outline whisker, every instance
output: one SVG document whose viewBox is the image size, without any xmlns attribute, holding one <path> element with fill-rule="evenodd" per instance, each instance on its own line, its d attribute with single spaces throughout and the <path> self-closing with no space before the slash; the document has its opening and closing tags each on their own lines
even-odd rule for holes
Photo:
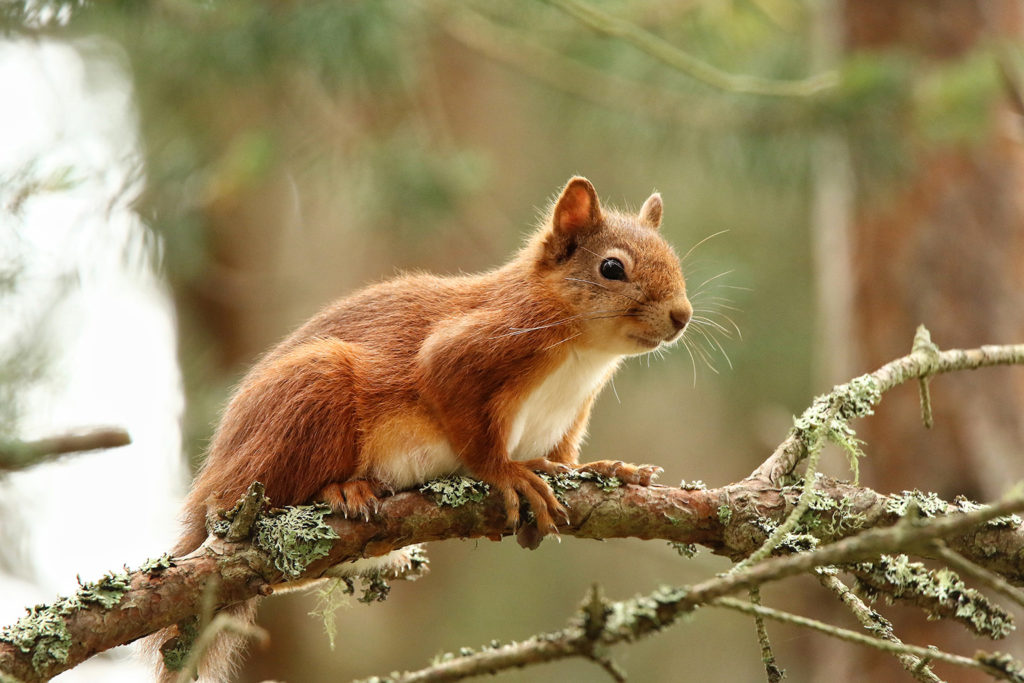
<svg viewBox="0 0 1024 683">
<path fill-rule="evenodd" d="M 707 317 L 694 315 L 691 320 L 699 325 L 711 327 L 720 331 L 728 338 L 732 338 L 732 332 L 717 322 Z"/>
<path fill-rule="evenodd" d="M 682 338 L 684 347 L 690 357 L 693 371 L 693 387 L 696 388 L 697 374 L 696 364 L 695 359 L 691 350 L 690 349 L 690 341 L 684 335 Z"/>
<path fill-rule="evenodd" d="M 613 393 L 618 404 L 621 405 L 621 401 L 618 394 L 617 395 L 617 390 L 614 381 L 614 374 L 610 377 L 610 382 Z"/>
<path fill-rule="evenodd" d="M 742 333 L 739 327 L 732 318 L 728 315 L 720 311 L 716 310 L 706 310 L 702 312 L 708 315 L 713 315 L 712 314 L 720 316 L 731 325 L 736 332 L 738 338 L 742 340 Z"/>
<path fill-rule="evenodd" d="M 710 342 L 713 348 L 717 347 L 722 354 L 730 368 L 733 369 L 733 365 L 729 357 L 721 343 L 711 334 L 710 334 L 703 329 L 699 327 L 694 329 Z"/>
<path fill-rule="evenodd" d="M 734 272 L 735 269 L 730 269 L 712 277 L 707 279 L 698 286 L 695 296 L 701 292 L 703 288 L 713 281 L 717 279 L 730 274 Z M 727 285 L 721 284 L 720 286 L 726 287 Z"/>
<path fill-rule="evenodd" d="M 698 343 L 694 343 L 693 349 L 710 370 L 716 374 L 720 374 L 711 361 L 705 349 Z"/>
<path fill-rule="evenodd" d="M 559 341 L 546 347 L 541 351 L 547 350 L 566 342 L 577 337 L 583 333 L 577 333 Z"/>
<path fill-rule="evenodd" d="M 533 327 L 525 328 L 510 327 L 511 332 L 493 337 L 490 339 L 497 339 L 509 336 L 513 336 L 529 332 L 553 327 L 568 323 L 574 320 L 580 320 L 595 319 L 588 317 L 594 315 L 599 316 L 604 314 L 613 313 L 625 314 L 627 311 L 607 310 L 603 311 L 598 311 L 591 314 L 584 313 L 573 316 L 557 321 Z"/>
<path fill-rule="evenodd" d="M 713 238 L 723 234 L 729 232 L 729 229 L 725 229 L 710 235 L 704 238 L 691 247 L 684 255 L 680 260 L 681 263 L 684 263 L 691 253 L 695 250 L 700 246 Z"/>
</svg>

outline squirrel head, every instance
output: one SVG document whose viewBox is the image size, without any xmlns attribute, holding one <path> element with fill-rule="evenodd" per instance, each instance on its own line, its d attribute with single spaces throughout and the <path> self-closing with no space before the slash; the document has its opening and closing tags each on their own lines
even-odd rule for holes
<svg viewBox="0 0 1024 683">
<path fill-rule="evenodd" d="M 692 315 L 692 307 L 686 295 L 685 284 L 678 256 L 659 232 L 663 209 L 660 193 L 654 193 L 645 201 L 638 215 L 603 209 L 593 186 L 585 177 L 572 177 L 554 204 L 548 221 L 539 234 L 534 254 L 537 269 L 579 317 L 582 344 L 619 354 L 641 354 L 679 339 Z"/>
</svg>

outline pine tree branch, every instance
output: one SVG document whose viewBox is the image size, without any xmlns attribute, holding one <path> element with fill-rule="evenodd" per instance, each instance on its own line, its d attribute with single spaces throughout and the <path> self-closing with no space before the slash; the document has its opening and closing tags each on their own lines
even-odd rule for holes
<svg viewBox="0 0 1024 683">
<path fill-rule="evenodd" d="M 723 597 L 712 601 L 712 605 L 763 617 L 817 631 L 838 639 L 896 654 L 908 654 L 919 658 L 945 662 L 966 668 L 979 670 L 999 679 L 1020 683 L 1021 679 L 1016 673 L 1017 666 L 1001 668 L 993 667 L 989 662 L 993 655 L 979 651 L 973 658 L 924 647 L 916 646 L 873 637 L 808 618 L 782 611 L 756 605 L 730 597 Z"/>
<path fill-rule="evenodd" d="M 726 92 L 781 97 L 811 97 L 838 85 L 838 76 L 833 72 L 822 73 L 802 80 L 789 81 L 769 79 L 728 73 L 700 60 L 636 25 L 608 14 L 578 0 L 545 0 L 583 25 L 598 33 L 622 40 L 669 66 L 707 85 Z"/>
<path fill-rule="evenodd" d="M 944 351 L 920 350 L 888 363 L 877 370 L 834 388 L 832 392 L 818 399 L 809 411 L 815 410 L 819 400 L 830 405 L 838 405 L 840 414 L 860 408 L 853 405 L 849 400 L 852 395 L 859 400 L 867 399 L 863 391 L 854 391 L 858 385 L 872 385 L 876 391 L 868 410 L 880 401 L 883 393 L 908 380 L 925 378 L 938 374 L 991 366 L 1024 364 L 1024 344 L 989 346 L 967 350 L 957 349 Z M 800 431 L 795 428 L 766 461 L 749 476 L 780 486 L 807 454 L 807 445 Z"/>
<path fill-rule="evenodd" d="M 51 461 L 72 453 L 120 447 L 131 443 L 131 438 L 125 429 L 114 427 L 98 427 L 76 433 L 72 433 L 31 441 L 18 441 L 0 442 L 0 471 L 16 471 L 26 469 L 42 463 Z"/>
<path fill-rule="evenodd" d="M 482 492 L 481 483 L 456 479 L 443 485 L 445 504 L 420 492 L 406 492 L 384 499 L 379 515 L 367 522 L 335 518 L 313 505 L 257 515 L 260 499 L 255 493 L 230 517 L 213 520 L 221 535 L 210 537 L 201 549 L 184 558 L 162 558 L 128 574 L 112 574 L 47 607 L 36 607 L 21 621 L 0 631 L 0 673 L 31 683 L 48 679 L 93 655 L 200 614 L 205 586 L 216 580 L 214 602 L 217 609 L 272 592 L 274 583 L 323 576 L 331 566 L 358 558 L 377 556 L 408 545 L 452 538 L 500 538 L 509 534 L 502 497 Z M 890 495 L 820 477 L 814 480 L 813 503 L 799 522 L 805 526 L 779 544 L 790 555 L 772 557 L 724 576 L 617 605 L 637 608 L 632 617 L 615 611 L 600 632 L 620 634 L 587 641 L 603 645 L 657 631 L 697 606 L 819 567 L 874 560 L 884 553 L 909 552 L 934 557 L 938 538 L 970 562 L 1015 585 L 1024 585 L 1024 528 L 1019 518 L 1005 516 L 1024 507 L 1019 494 L 986 508 L 960 499 L 952 504 L 918 493 Z M 906 356 L 846 385 L 815 403 L 817 412 L 805 415 L 787 440 L 798 446 L 782 460 L 773 455 L 763 468 L 768 474 L 717 489 L 624 486 L 559 477 L 553 483 L 570 511 L 570 523 L 560 528 L 561 535 L 598 539 L 630 537 L 703 545 L 738 562 L 753 553 L 776 527 L 789 517 L 806 487 L 778 487 L 768 475 L 789 472 L 807 447 L 807 436 L 822 428 L 843 437 L 846 421 L 870 411 L 881 392 L 903 381 L 955 369 L 1024 362 L 1024 345 Z M 262 525 L 286 523 L 295 517 L 321 530 L 313 553 L 290 554 L 291 550 L 259 545 Z M 1010 670 L 1014 664 L 996 655 L 981 655 L 985 667 Z M 609 669 L 606 654 L 594 646 L 584 655 Z M 234 527 L 233 538 L 252 528 L 257 543 L 224 539 Z M 813 549 L 794 552 L 790 544 L 809 541 Z M 466 481 L 472 496 L 458 493 Z"/>
<path fill-rule="evenodd" d="M 821 568 L 815 571 L 821 584 L 833 593 L 850 611 L 866 630 L 874 636 L 900 645 L 904 644 L 894 633 L 892 625 L 888 620 L 861 600 L 852 590 L 835 575 L 835 570 L 828 568 Z M 922 683 L 944 683 L 928 666 L 928 660 L 906 652 L 893 652 L 894 655 L 904 669 L 908 671 L 914 679 Z"/>
</svg>

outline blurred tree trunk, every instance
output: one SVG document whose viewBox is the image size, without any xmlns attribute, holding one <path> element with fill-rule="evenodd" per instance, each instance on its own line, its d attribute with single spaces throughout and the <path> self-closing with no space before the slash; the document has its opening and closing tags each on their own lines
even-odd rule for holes
<svg viewBox="0 0 1024 683">
<path fill-rule="evenodd" d="M 886 196 L 858 197 L 854 218 L 853 243 L 856 354 L 865 370 L 909 349 L 915 327 L 923 322 L 931 331 L 933 339 L 944 348 L 1024 339 L 1024 149 L 1021 145 L 1021 118 L 1005 98 L 991 102 L 987 132 L 974 142 L 945 146 L 914 144 L 908 177 L 900 179 L 898 188 Z M 1024 475 L 1020 455 L 1024 450 L 1024 378 L 1013 372 L 979 378 L 967 375 L 935 383 L 935 425 L 929 434 L 922 430 L 916 393 L 908 390 L 888 399 L 878 416 L 863 426 L 873 451 L 865 470 L 870 482 L 892 488 L 925 487 L 947 497 L 962 493 L 979 499 L 1000 496 L 1007 483 Z M 981 42 L 1020 33 L 1021 13 L 1018 2 L 917 0 L 895 4 L 879 0 L 846 0 L 844 7 L 845 41 L 850 51 L 902 48 L 935 63 L 960 58 Z"/>
<path fill-rule="evenodd" d="M 848 357 L 862 373 L 909 349 L 917 324 L 926 324 L 940 348 L 1024 340 L 1024 154 L 1020 113 L 1010 105 L 1016 98 L 1009 80 L 1005 97 L 995 96 L 981 108 L 987 117 L 978 136 L 939 145 L 921 133 L 922 119 L 905 112 L 892 117 L 893 133 L 907 140 L 901 173 L 881 191 L 867 189 L 872 179 L 855 176 L 850 212 L 848 252 L 852 268 L 841 264 L 836 270 L 849 272 Z M 863 483 L 886 491 L 913 488 L 935 491 L 946 499 L 960 493 L 976 499 L 992 499 L 1024 474 L 1024 376 L 1019 372 L 943 378 L 932 383 L 934 428 L 923 428 L 917 392 L 910 385 L 886 398 L 876 416 L 857 426 L 870 454 L 861 467 Z M 837 13 L 841 43 L 848 54 L 899 54 L 913 61 L 916 73 L 929 73 L 966 58 L 973 49 L 1021 34 L 1021 5 L 1015 2 L 948 0 L 843 0 Z M 861 680 L 906 678 L 890 656 L 826 650 L 819 662 L 822 671 L 844 671 Z M 971 653 L 974 644 L 940 624 L 897 618 L 897 632 L 908 642 Z M 856 169 L 859 140 L 851 136 L 846 143 Z M 843 305 L 841 298 L 823 307 L 825 325 L 836 313 L 827 309 Z M 957 680 L 976 680 L 957 671 Z"/>
</svg>

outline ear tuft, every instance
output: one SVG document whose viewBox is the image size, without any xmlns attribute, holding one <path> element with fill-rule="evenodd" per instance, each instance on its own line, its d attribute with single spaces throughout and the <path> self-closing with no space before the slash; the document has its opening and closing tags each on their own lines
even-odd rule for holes
<svg viewBox="0 0 1024 683">
<path fill-rule="evenodd" d="M 576 235 L 595 227 L 601 222 L 602 218 L 600 206 L 596 191 L 590 181 L 580 176 L 571 178 L 561 193 L 555 205 L 552 220 L 552 225 L 556 233 L 567 235 Z"/>
<path fill-rule="evenodd" d="M 663 206 L 660 193 L 655 192 L 645 201 L 640 211 L 640 221 L 644 224 L 652 228 L 656 229 L 660 228 L 663 211 Z"/>
</svg>

